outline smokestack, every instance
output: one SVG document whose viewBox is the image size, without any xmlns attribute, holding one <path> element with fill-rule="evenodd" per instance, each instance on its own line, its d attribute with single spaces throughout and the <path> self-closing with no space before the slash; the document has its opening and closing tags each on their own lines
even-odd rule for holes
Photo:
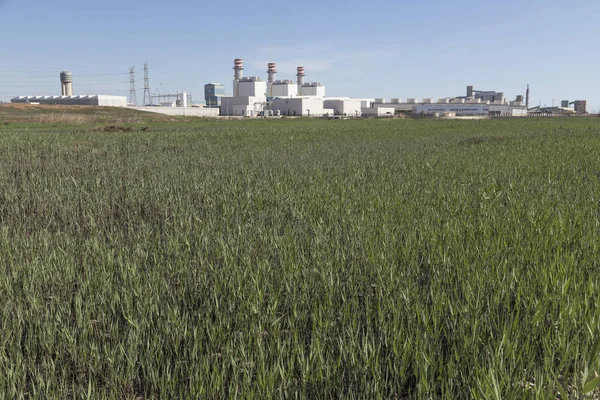
<svg viewBox="0 0 600 400">
<path fill-rule="evenodd" d="M 244 69 L 243 64 L 243 60 L 241 59 L 235 59 L 234 62 L 234 81 L 233 85 L 234 97 L 238 97 L 239 91 L 239 84 L 238 86 L 239 81 L 243 78 L 243 71 Z"/>
<path fill-rule="evenodd" d="M 302 87 L 304 83 L 305 76 L 305 72 L 304 67 L 300 67 L 302 66 L 298 67 L 297 68 L 297 79 L 298 91 L 298 95 L 301 96 L 302 94 Z"/>
<path fill-rule="evenodd" d="M 526 96 L 526 108 L 529 109 L 530 97 L 530 91 L 529 84 L 527 85 Z"/>
<path fill-rule="evenodd" d="M 467 91 L 466 96 L 469 98 L 473 97 L 474 86 L 470 85 L 472 86 L 467 86 Z"/>
<path fill-rule="evenodd" d="M 63 71 L 60 73 L 61 87 L 61 95 L 64 96 L 73 96 L 73 84 L 72 73 L 69 71 Z"/>
<path fill-rule="evenodd" d="M 273 97 L 272 92 L 272 88 L 274 81 L 275 83 L 277 71 L 275 63 L 268 63 L 268 69 L 267 74 L 268 72 L 267 89 L 267 97 Z"/>
<path fill-rule="evenodd" d="M 268 63 L 268 72 L 267 70 L 268 76 L 268 82 L 269 82 L 273 83 L 276 79 L 277 70 L 276 68 L 276 64 L 274 63 Z"/>
</svg>

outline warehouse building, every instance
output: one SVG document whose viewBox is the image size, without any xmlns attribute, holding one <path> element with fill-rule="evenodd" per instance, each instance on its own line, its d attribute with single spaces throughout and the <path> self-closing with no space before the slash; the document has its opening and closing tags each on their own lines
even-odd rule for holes
<svg viewBox="0 0 600 400">
<path fill-rule="evenodd" d="M 95 95 L 83 95 L 81 96 L 21 96 L 11 99 L 11 103 L 41 104 L 44 105 L 69 105 L 92 106 L 127 107 L 127 98 L 123 96 Z"/>
<path fill-rule="evenodd" d="M 514 101 L 507 101 L 503 92 L 489 91 L 480 91 L 474 90 L 473 86 L 468 86 L 466 96 L 441 98 L 436 101 L 431 98 L 425 98 L 421 100 L 414 98 L 409 98 L 404 102 L 399 98 L 391 99 L 390 103 L 383 99 L 376 99 L 372 107 L 375 108 L 393 108 L 395 113 L 436 115 L 439 114 L 447 114 L 461 116 L 527 116 L 527 108 L 522 95 L 517 96 Z"/>
<path fill-rule="evenodd" d="M 93 106 L 100 106 L 123 107 L 127 107 L 127 98 L 123 96 L 97 95 L 91 95 L 73 96 L 73 77 L 71 71 L 63 71 L 59 74 L 61 86 L 61 96 L 19 96 L 11 99 L 12 103 L 38 104 L 45 105 L 70 105 Z"/>
</svg>

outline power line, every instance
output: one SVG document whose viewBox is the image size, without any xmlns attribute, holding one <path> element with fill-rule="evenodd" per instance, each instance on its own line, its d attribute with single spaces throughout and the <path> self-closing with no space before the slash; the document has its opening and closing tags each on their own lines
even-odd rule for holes
<svg viewBox="0 0 600 400">
<path fill-rule="evenodd" d="M 121 81 L 117 82 L 95 82 L 89 83 L 85 82 L 81 83 L 78 83 L 78 86 L 100 86 L 107 85 L 105 86 L 112 85 L 121 85 L 129 83 L 128 81 Z M 52 88 L 58 85 L 4 85 L 0 83 L 0 88 Z"/>
<path fill-rule="evenodd" d="M 147 61 L 144 65 L 144 97 L 143 104 L 144 106 L 151 105 L 152 101 L 152 99 L 150 93 L 149 77 L 148 72 L 148 65 Z"/>
<path fill-rule="evenodd" d="M 130 77 L 130 86 L 129 101 L 131 105 L 137 106 L 137 97 L 135 83 L 135 66 L 131 67 L 130 68 L 130 73 L 129 71 Z"/>
<path fill-rule="evenodd" d="M 54 71 L 42 71 L 38 72 L 30 71 L 6 71 L 0 70 L 0 76 L 20 77 L 18 76 L 37 78 L 51 77 L 53 78 L 58 76 L 57 74 L 47 75 L 42 75 L 32 76 L 32 74 L 43 73 L 49 73 Z M 76 73 L 72 75 L 79 77 L 84 76 L 106 76 L 123 75 L 127 75 L 127 73 L 119 72 L 94 72 L 90 73 Z"/>
</svg>

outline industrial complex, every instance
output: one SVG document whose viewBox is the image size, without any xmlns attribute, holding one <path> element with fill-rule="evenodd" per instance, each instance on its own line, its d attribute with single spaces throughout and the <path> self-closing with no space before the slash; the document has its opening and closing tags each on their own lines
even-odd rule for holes
<svg viewBox="0 0 600 400">
<path fill-rule="evenodd" d="M 570 101 L 563 100 L 560 107 L 529 107 L 530 91 L 528 84 L 525 96 L 519 94 L 512 100 L 507 98 L 503 92 L 477 90 L 472 86 L 467 86 L 465 95 L 435 99 L 431 98 L 384 99 L 380 98 L 355 99 L 347 97 L 326 97 L 326 88 L 322 83 L 307 81 L 305 67 L 299 66 L 296 70 L 296 79 L 277 79 L 277 63 L 268 63 L 265 80 L 258 76 L 244 77 L 244 60 L 234 59 L 232 95 L 226 95 L 225 86 L 219 83 L 209 83 L 204 86 L 204 100 L 200 105 L 186 90 L 171 94 L 150 95 L 147 63 L 145 67 L 144 105 L 140 107 L 135 99 L 134 71 L 130 68 L 131 80 L 131 93 L 129 102 L 125 96 L 93 95 L 74 95 L 73 74 L 69 71 L 63 71 L 59 74 L 61 95 L 39 96 L 20 96 L 10 99 L 14 103 L 124 107 L 170 115 L 245 117 L 326 117 L 333 118 L 388 117 L 396 115 L 417 115 L 440 117 L 479 117 L 502 116 L 514 117 L 586 114 L 587 101 L 583 100 Z"/>
</svg>

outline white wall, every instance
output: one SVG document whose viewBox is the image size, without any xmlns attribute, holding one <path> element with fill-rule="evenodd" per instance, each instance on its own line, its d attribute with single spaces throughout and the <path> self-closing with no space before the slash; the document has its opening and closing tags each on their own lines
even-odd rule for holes
<svg viewBox="0 0 600 400">
<path fill-rule="evenodd" d="M 175 107 L 172 108 L 168 107 L 128 107 L 131 109 L 148 112 L 161 114 L 175 116 L 182 116 L 205 117 L 215 117 L 219 116 L 219 108 L 205 108 L 187 107 L 189 108 Z"/>
<path fill-rule="evenodd" d="M 273 99 L 272 106 L 273 111 L 280 111 L 281 115 L 292 116 L 310 116 L 319 117 L 324 115 L 324 110 L 323 99 L 315 98 L 298 97 L 294 98 L 285 98 Z"/>
<path fill-rule="evenodd" d="M 282 84 L 272 85 L 272 97 L 294 97 L 298 96 L 298 85 L 294 83 L 290 84 Z"/>
<path fill-rule="evenodd" d="M 302 86 L 299 95 L 303 96 L 322 97 L 320 98 L 325 97 L 326 89 L 325 91 L 325 86 Z"/>
<path fill-rule="evenodd" d="M 454 112 L 458 115 L 489 115 L 489 106 L 485 104 L 453 104 L 455 103 L 447 104 L 437 104 L 419 104 L 415 106 L 414 111 L 415 114 L 426 114 L 441 113 Z"/>
<path fill-rule="evenodd" d="M 257 113 L 262 110 L 263 106 L 266 101 L 266 97 L 244 96 L 242 97 L 223 97 L 221 100 L 221 115 L 226 116 L 231 116 L 236 115 L 234 111 L 234 106 L 244 106 L 253 108 L 255 111 Z"/>
<path fill-rule="evenodd" d="M 267 83 L 262 81 L 240 81 L 238 84 L 238 96 L 241 97 L 255 96 L 256 97 L 266 97 L 267 91 Z"/>
<path fill-rule="evenodd" d="M 347 99 L 324 99 L 324 108 L 331 108 L 335 110 L 335 115 L 356 116 L 362 116 L 361 101 L 359 100 Z"/>
<path fill-rule="evenodd" d="M 395 112 L 395 109 L 390 107 L 391 108 L 379 107 L 363 107 L 362 110 L 362 116 L 367 117 L 376 117 L 389 116 L 393 116 Z"/>
</svg>

